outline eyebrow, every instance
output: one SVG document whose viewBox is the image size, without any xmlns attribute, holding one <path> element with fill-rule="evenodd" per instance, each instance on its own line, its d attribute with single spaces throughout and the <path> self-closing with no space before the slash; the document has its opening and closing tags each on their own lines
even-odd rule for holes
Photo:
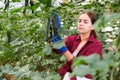
<svg viewBox="0 0 120 80">
<path fill-rule="evenodd" d="M 84 19 L 77 19 L 80 20 L 88 21 L 90 20 Z"/>
</svg>

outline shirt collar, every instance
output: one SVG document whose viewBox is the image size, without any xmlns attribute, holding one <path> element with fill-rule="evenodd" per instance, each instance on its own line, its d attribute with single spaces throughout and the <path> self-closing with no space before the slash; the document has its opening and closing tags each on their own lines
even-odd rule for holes
<svg viewBox="0 0 120 80">
<path fill-rule="evenodd" d="M 88 41 L 90 41 L 94 42 L 96 40 L 93 34 L 88 38 Z M 76 40 L 80 40 L 80 35 L 77 35 Z"/>
</svg>

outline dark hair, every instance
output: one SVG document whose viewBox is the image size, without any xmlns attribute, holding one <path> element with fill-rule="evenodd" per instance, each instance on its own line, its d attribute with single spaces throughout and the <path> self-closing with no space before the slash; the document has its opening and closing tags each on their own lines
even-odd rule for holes
<svg viewBox="0 0 120 80">
<path fill-rule="evenodd" d="M 96 22 L 97 18 L 97 17 L 95 13 L 88 11 L 90 12 L 83 12 L 80 14 L 87 14 L 91 20 L 92 24 L 94 24 Z M 92 30 L 90 35 L 92 35 L 93 34 L 95 38 L 97 38 L 97 34 L 95 30 Z"/>
</svg>

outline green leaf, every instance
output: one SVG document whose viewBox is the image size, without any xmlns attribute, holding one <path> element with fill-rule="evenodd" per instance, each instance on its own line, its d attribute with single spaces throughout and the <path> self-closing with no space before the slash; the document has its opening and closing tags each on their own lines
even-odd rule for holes
<svg viewBox="0 0 120 80">
<path fill-rule="evenodd" d="M 97 72 L 103 73 L 107 74 L 109 70 L 109 68 L 114 66 L 115 65 L 113 59 L 112 61 L 111 57 L 107 56 L 102 58 L 101 60 L 99 56 L 100 55 L 94 54 L 93 55 L 87 56 L 82 56 L 75 59 L 72 66 L 76 66 L 74 67 L 73 68 L 73 75 L 83 76 L 87 74 L 90 74 L 94 76 L 98 73 Z"/>
<path fill-rule="evenodd" d="M 12 10 L 11 9 L 10 14 L 13 14 L 18 12 L 19 14 L 22 9 L 23 8 L 21 8 L 17 8 Z"/>
<path fill-rule="evenodd" d="M 115 55 L 115 60 L 117 60 L 117 62 L 120 58 L 120 53 L 118 52 L 116 52 Z"/>
<path fill-rule="evenodd" d="M 42 52 L 48 55 L 51 53 L 51 47 L 49 45 L 45 45 L 45 47 Z"/>
<path fill-rule="evenodd" d="M 109 24 L 107 23 L 112 21 L 120 18 L 120 13 L 113 13 L 111 14 L 107 15 L 109 16 L 100 16 L 102 17 L 98 19 L 94 24 L 94 28 L 99 31 L 100 29 L 106 27 L 106 25 Z"/>
<path fill-rule="evenodd" d="M 0 51 L 0 55 L 4 54 L 6 52 L 4 51 Z"/>
<path fill-rule="evenodd" d="M 99 55 L 95 54 L 93 54 L 89 56 L 82 56 L 75 58 L 73 63 L 72 66 L 74 66 L 82 64 L 89 64 L 90 65 L 94 63 L 92 62 L 96 62 L 99 61 L 100 58 Z"/>
<path fill-rule="evenodd" d="M 116 44 L 119 49 L 120 49 L 120 35 L 117 36 Z"/>
<path fill-rule="evenodd" d="M 72 74 L 78 76 L 82 77 L 86 75 L 87 74 L 91 74 L 92 72 L 92 70 L 89 66 L 85 65 L 79 65 L 77 66 L 73 69 L 73 70 Z"/>
<path fill-rule="evenodd" d="M 106 15 L 104 20 L 106 24 L 107 23 L 109 22 L 120 18 L 120 13 L 113 13 L 107 16 Z"/>
<path fill-rule="evenodd" d="M 51 0 L 39 0 L 39 2 L 45 5 L 47 6 L 45 7 L 51 7 Z"/>
<path fill-rule="evenodd" d="M 45 79 L 38 75 L 36 76 L 32 76 L 31 79 L 34 80 L 43 80 Z"/>
<path fill-rule="evenodd" d="M 86 61 L 80 58 L 75 58 L 73 64 L 72 65 L 72 69 L 75 65 L 76 66 L 80 64 L 86 64 Z"/>
<path fill-rule="evenodd" d="M 35 11 L 35 10 L 39 7 L 40 3 L 37 3 L 33 6 L 31 6 L 31 9 Z"/>
<path fill-rule="evenodd" d="M 20 2 L 22 0 L 11 0 L 14 2 Z"/>
<path fill-rule="evenodd" d="M 19 69 L 18 71 L 19 73 L 19 71 L 24 73 L 25 72 L 29 70 L 29 65 L 28 64 L 24 66 Z"/>
<path fill-rule="evenodd" d="M 95 30 L 99 31 L 100 29 L 104 27 L 104 17 L 103 16 L 95 22 L 94 25 Z"/>
<path fill-rule="evenodd" d="M 60 76 L 56 73 L 54 75 L 51 71 L 52 74 L 48 74 L 50 75 L 46 77 L 45 80 L 60 80 Z"/>
<path fill-rule="evenodd" d="M 63 54 L 60 58 L 60 61 L 66 61 L 66 59 Z"/>
</svg>

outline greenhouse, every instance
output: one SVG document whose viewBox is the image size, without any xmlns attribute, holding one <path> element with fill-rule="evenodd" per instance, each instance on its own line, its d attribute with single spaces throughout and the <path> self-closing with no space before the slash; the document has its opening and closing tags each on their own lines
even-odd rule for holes
<svg viewBox="0 0 120 80">
<path fill-rule="evenodd" d="M 0 80 L 120 80 L 120 0 L 0 0 Z M 94 16 L 92 12 L 96 14 L 96 20 L 93 24 L 90 14 Z M 95 39 L 91 37 L 93 29 L 97 33 Z M 84 39 L 83 35 L 87 34 L 89 32 L 89 36 L 82 42 L 82 39 Z M 85 77 L 90 74 L 91 77 Z M 73 40 L 74 38 L 79 41 Z M 61 70 L 61 66 L 63 66 L 62 68 Z"/>
</svg>

